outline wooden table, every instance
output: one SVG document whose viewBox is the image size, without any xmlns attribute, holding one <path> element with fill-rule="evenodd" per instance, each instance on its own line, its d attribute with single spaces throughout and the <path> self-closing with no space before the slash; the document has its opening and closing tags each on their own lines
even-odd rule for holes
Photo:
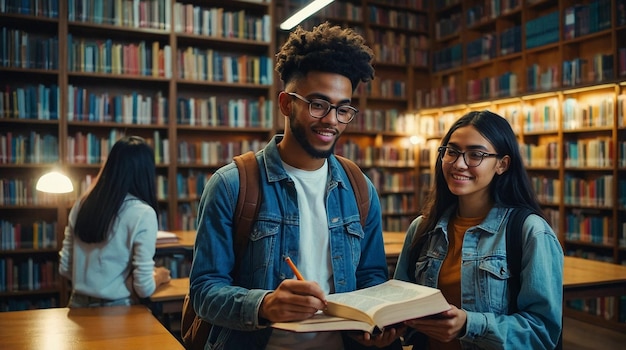
<svg viewBox="0 0 626 350">
<path fill-rule="evenodd" d="M 613 296 L 626 295 L 626 266 L 581 258 L 566 256 L 564 262 L 563 282 L 564 286 L 564 299 L 595 297 Z"/>
<path fill-rule="evenodd" d="M 159 286 L 149 299 L 156 304 L 154 310 L 155 314 L 165 322 L 169 321 L 163 317 L 169 314 L 178 313 L 182 311 L 182 306 L 183 300 L 189 289 L 189 277 L 173 279 L 167 284 Z M 395 267 L 395 263 L 403 245 L 405 232 L 384 232 L 385 249 L 389 267 Z M 157 249 L 193 248 L 195 240 L 196 231 L 173 231 L 179 238 L 179 242 L 160 245 L 157 246 Z"/>
<path fill-rule="evenodd" d="M 603 297 L 626 295 L 626 266 L 567 256 L 564 258 L 563 287 L 564 299 Z M 189 278 L 180 278 L 172 281 L 171 285 L 161 286 L 150 299 L 155 302 L 163 304 L 163 312 L 173 313 L 182 311 L 182 302 L 189 288 Z M 385 251 L 391 277 L 404 242 L 405 232 L 383 232 Z M 193 248 L 196 231 L 174 231 L 180 238 L 179 243 L 163 245 L 164 248 Z"/>
<path fill-rule="evenodd" d="M 178 248 L 189 249 L 193 249 L 195 241 L 196 235 L 196 231 L 170 231 L 176 234 L 179 239 L 179 242 L 173 243 L 157 244 L 157 249 Z M 383 235 L 385 244 L 385 248 L 392 248 L 393 252 L 390 253 L 399 254 L 403 244 L 405 235 L 405 232 L 384 232 Z"/>
<path fill-rule="evenodd" d="M 174 243 L 167 243 L 157 244 L 156 249 L 193 249 L 195 241 L 196 235 L 196 231 L 169 231 L 175 233 L 178 238 L 178 242 Z"/>
<path fill-rule="evenodd" d="M 145 306 L 137 305 L 133 306 L 88 308 L 56 308 L 22 311 L 4 312 L 0 313 L 0 343 L 3 349 L 19 350 L 24 349 L 70 349 L 74 350 L 149 349 L 185 349 L 152 314 Z"/>
<path fill-rule="evenodd" d="M 150 298 L 150 301 L 161 304 L 161 312 L 165 314 L 172 313 L 181 312 L 183 300 L 185 296 L 189 291 L 189 278 L 187 277 L 182 278 L 172 279 L 169 283 L 159 286 Z"/>
</svg>

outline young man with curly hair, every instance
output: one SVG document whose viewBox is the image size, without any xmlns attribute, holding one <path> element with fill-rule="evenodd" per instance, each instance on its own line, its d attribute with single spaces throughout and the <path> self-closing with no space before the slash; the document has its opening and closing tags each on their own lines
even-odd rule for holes
<svg viewBox="0 0 626 350">
<path fill-rule="evenodd" d="M 350 181 L 334 154 L 335 144 L 347 125 L 356 117 L 358 110 L 351 105 L 353 93 L 360 82 L 367 82 L 374 78 L 373 54 L 360 35 L 351 30 L 324 23 L 309 31 L 298 28 L 292 33 L 277 55 L 276 69 L 284 86 L 278 97 L 279 108 L 285 119 L 285 135 L 276 135 L 265 148 L 255 155 L 260 169 L 260 189 L 264 195 L 237 272 L 234 251 L 234 214 L 239 188 L 238 170 L 234 163 L 222 167 L 209 180 L 200 201 L 197 236 L 190 280 L 190 300 L 197 314 L 213 325 L 206 344 L 208 349 L 346 349 L 365 346 L 397 346 L 398 330 L 389 330 L 377 337 L 366 334 L 349 335 L 339 332 L 296 333 L 272 329 L 270 323 L 304 320 L 325 308 L 325 296 L 331 293 L 347 292 L 379 284 L 389 279 L 382 236 L 381 211 L 376 189 L 368 179 L 370 206 L 365 226 L 361 225 L 358 207 Z M 284 259 L 287 255 L 295 262 L 306 280 L 298 280 Z"/>
</svg>

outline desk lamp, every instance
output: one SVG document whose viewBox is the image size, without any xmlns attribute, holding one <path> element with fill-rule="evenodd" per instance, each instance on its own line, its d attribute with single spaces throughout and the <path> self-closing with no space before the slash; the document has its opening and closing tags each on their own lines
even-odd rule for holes
<svg viewBox="0 0 626 350">
<path fill-rule="evenodd" d="M 73 187 L 72 183 L 68 177 L 62 173 L 57 171 L 52 171 L 45 174 L 40 177 L 36 185 L 36 189 L 43 192 L 50 193 L 68 193 L 73 191 Z"/>
</svg>

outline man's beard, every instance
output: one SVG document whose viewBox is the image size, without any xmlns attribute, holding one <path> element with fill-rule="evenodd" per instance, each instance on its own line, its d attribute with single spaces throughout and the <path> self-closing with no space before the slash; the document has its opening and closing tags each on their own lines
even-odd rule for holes
<svg viewBox="0 0 626 350">
<path fill-rule="evenodd" d="M 290 122 L 289 124 L 291 133 L 292 133 L 297 141 L 302 147 L 310 156 L 314 158 L 323 159 L 327 158 L 334 153 L 334 148 L 337 141 L 336 138 L 329 150 L 319 150 L 315 149 L 307 139 L 305 129 L 303 125 L 298 122 L 296 117 L 292 113 L 289 118 Z"/>
</svg>

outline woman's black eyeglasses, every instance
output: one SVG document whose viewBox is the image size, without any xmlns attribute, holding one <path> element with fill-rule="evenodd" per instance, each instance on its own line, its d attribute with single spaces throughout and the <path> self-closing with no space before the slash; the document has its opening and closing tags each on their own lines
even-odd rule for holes
<svg viewBox="0 0 626 350">
<path fill-rule="evenodd" d="M 451 164 L 456 162 L 458 158 L 462 155 L 465 162 L 468 167 L 478 167 L 482 162 L 484 158 L 489 157 L 496 157 L 500 155 L 496 153 L 489 153 L 477 150 L 471 150 L 464 152 L 458 150 L 447 146 L 443 146 L 438 148 L 439 153 L 441 158 L 443 162 Z"/>
</svg>

